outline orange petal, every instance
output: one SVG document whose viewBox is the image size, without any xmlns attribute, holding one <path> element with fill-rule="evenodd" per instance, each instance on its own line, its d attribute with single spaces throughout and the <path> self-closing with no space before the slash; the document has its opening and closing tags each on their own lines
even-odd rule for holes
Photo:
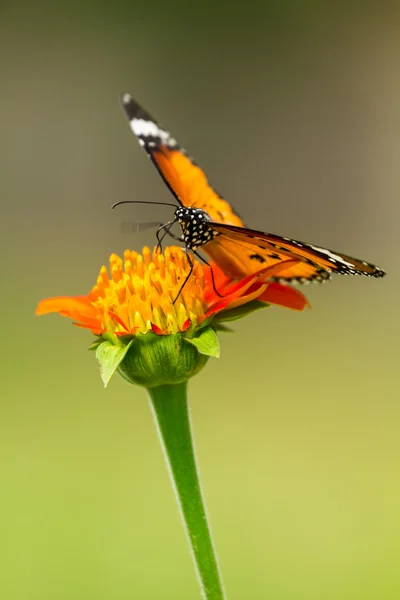
<svg viewBox="0 0 400 600">
<path fill-rule="evenodd" d="M 120 317 L 114 312 L 110 310 L 108 310 L 108 315 L 122 327 L 123 327 L 128 334 L 130 333 L 129 329 L 128 328 Z"/>
<path fill-rule="evenodd" d="M 203 266 L 204 272 L 204 276 L 208 286 L 213 288 L 212 277 L 213 273 L 215 283 L 218 290 L 222 290 L 231 280 L 215 263 L 211 262 L 209 266 Z"/>
<path fill-rule="evenodd" d="M 238 281 L 232 281 L 224 289 L 225 294 L 221 300 L 216 295 L 215 291 L 212 287 L 205 295 L 209 305 L 209 309 L 207 314 L 212 314 L 226 308 L 233 308 L 255 299 L 266 290 L 265 286 L 271 276 L 276 276 L 282 270 L 286 269 L 290 266 L 299 262 L 298 260 L 287 260 L 275 265 L 260 270 Z"/>
<path fill-rule="evenodd" d="M 86 329 L 90 329 L 94 335 L 101 335 L 104 331 L 99 327 L 97 322 L 90 323 L 88 322 L 84 324 L 82 323 L 74 322 L 73 325 L 77 327 Z"/>
<path fill-rule="evenodd" d="M 304 310 L 305 307 L 312 308 L 305 296 L 298 290 L 289 286 L 273 282 L 268 285 L 266 290 L 257 298 L 257 300 L 297 310 Z"/>
<path fill-rule="evenodd" d="M 242 296 L 238 294 L 231 294 L 228 296 L 219 300 L 212 305 L 210 307 L 206 314 L 206 317 L 221 311 L 226 310 L 232 309 L 257 299 L 261 296 L 266 289 L 267 284 L 260 286 L 254 286 L 253 291 Z"/>
<path fill-rule="evenodd" d="M 249 287 L 249 283 L 253 284 L 257 283 L 263 283 L 271 277 L 277 277 L 281 271 L 283 271 L 299 263 L 301 261 L 294 259 L 289 259 L 279 263 L 263 268 L 241 280 L 230 283 L 225 289 L 225 293 L 231 294 L 235 292 L 239 292 L 244 287 Z"/>
<path fill-rule="evenodd" d="M 97 311 L 86 296 L 77 296 L 75 297 L 54 297 L 42 300 L 39 303 L 36 310 L 36 315 L 40 315 L 57 312 L 65 316 L 71 316 L 73 312 L 75 315 L 79 315 L 85 318 L 89 318 L 96 319 L 97 315 Z"/>
<path fill-rule="evenodd" d="M 209 306 L 209 309 L 215 306 L 219 306 L 217 310 L 221 310 L 227 306 L 232 301 L 237 298 L 244 296 L 246 291 L 252 286 L 256 284 L 257 280 L 262 277 L 263 271 L 250 275 L 243 279 L 238 281 L 231 281 L 222 291 L 224 292 L 221 301 L 221 296 L 217 296 L 214 287 L 208 288 L 205 292 L 205 298 Z"/>
<path fill-rule="evenodd" d="M 36 315 L 40 315 L 52 313 L 58 313 L 62 316 L 70 318 L 76 321 L 75 325 L 92 330 L 95 335 L 102 334 L 102 327 L 98 312 L 91 303 L 87 296 L 77 296 L 75 297 L 54 297 L 43 300 L 38 304 L 36 311 Z"/>
</svg>

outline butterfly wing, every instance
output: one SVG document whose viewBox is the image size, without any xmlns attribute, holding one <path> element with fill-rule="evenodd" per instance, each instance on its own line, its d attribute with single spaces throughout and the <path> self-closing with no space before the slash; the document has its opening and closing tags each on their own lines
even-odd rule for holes
<svg viewBox="0 0 400 600">
<path fill-rule="evenodd" d="M 211 187 L 204 172 L 169 133 L 126 93 L 121 96 L 121 103 L 130 124 L 131 129 L 157 169 L 165 183 L 180 204 L 186 207 L 199 208 L 207 212 L 212 222 L 208 224 L 218 235 L 202 247 L 226 274 L 236 278 L 246 276 L 268 266 L 273 266 L 289 259 L 299 261 L 279 272 L 279 279 L 291 282 L 323 281 L 330 278 L 330 273 L 353 274 L 360 274 L 378 277 L 385 275 L 384 271 L 376 266 L 361 260 L 323 248 L 283 237 L 244 228 L 242 221 L 227 202 Z"/>
<path fill-rule="evenodd" d="M 279 272 L 279 279 L 293 283 L 297 282 L 304 283 L 310 281 L 322 281 L 330 278 L 331 273 L 373 276 L 381 277 L 386 274 L 381 268 L 361 260 L 317 246 L 259 231 L 217 223 L 210 223 L 211 228 L 219 234 L 210 242 L 204 246 L 204 250 L 221 268 L 225 273 L 235 278 L 239 278 L 258 271 L 262 268 L 275 265 L 289 259 L 295 259 L 299 262 Z"/>
<path fill-rule="evenodd" d="M 159 172 L 162 178 L 172 193 L 181 205 L 188 207 L 199 208 L 206 211 L 213 221 L 241 226 L 243 223 L 239 216 L 235 214 L 230 205 L 211 187 L 203 170 L 190 158 L 186 152 L 171 135 L 168 131 L 161 126 L 138 104 L 132 98 L 129 94 L 122 94 L 121 103 L 130 125 L 131 129 Z"/>
</svg>

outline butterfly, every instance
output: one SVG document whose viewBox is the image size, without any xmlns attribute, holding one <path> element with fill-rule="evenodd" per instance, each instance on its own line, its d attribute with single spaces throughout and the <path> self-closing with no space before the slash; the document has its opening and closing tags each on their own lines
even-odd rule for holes
<svg viewBox="0 0 400 600">
<path fill-rule="evenodd" d="M 159 244 L 167 233 L 184 243 L 186 250 L 196 254 L 200 248 L 229 276 L 236 279 L 256 273 L 262 269 L 286 262 L 288 266 L 282 264 L 277 277 L 272 279 L 285 283 L 306 283 L 312 281 L 324 281 L 330 279 L 331 273 L 382 277 L 386 274 L 380 267 L 335 251 L 289 238 L 247 228 L 228 202 L 221 197 L 210 185 L 204 172 L 178 143 L 175 138 L 143 109 L 128 93 L 121 95 L 121 104 L 133 132 L 149 157 L 177 202 L 174 220 L 162 225 L 157 232 Z M 177 237 L 169 230 L 176 221 L 181 225 L 183 237 Z"/>
</svg>

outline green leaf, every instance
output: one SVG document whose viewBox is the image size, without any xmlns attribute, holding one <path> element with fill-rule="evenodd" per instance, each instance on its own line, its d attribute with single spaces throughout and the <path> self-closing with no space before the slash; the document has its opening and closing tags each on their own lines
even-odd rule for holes
<svg viewBox="0 0 400 600">
<path fill-rule="evenodd" d="M 215 323 L 219 323 L 227 321 L 232 321 L 237 320 L 244 317 L 253 312 L 269 306 L 269 304 L 256 300 L 254 300 L 245 304 L 229 310 L 223 311 L 215 316 Z"/>
<path fill-rule="evenodd" d="M 105 387 L 107 387 L 108 383 L 125 356 L 133 342 L 133 339 L 126 345 L 115 345 L 108 341 L 103 342 L 96 348 L 96 358 L 99 363 L 101 376 Z"/>
<path fill-rule="evenodd" d="M 187 342 L 195 346 L 200 354 L 213 357 L 218 358 L 220 354 L 220 349 L 218 339 L 216 334 L 214 330 L 210 328 L 201 330 L 198 336 L 192 339 L 186 338 L 185 339 Z"/>
</svg>

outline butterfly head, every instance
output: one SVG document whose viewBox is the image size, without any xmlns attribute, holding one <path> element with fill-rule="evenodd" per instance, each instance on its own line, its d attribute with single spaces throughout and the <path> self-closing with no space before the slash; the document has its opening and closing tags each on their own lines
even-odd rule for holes
<svg viewBox="0 0 400 600">
<path fill-rule="evenodd" d="M 211 219 L 206 211 L 189 207 L 185 207 L 181 206 L 175 212 L 175 217 L 181 226 L 183 234 L 183 239 L 187 247 L 194 250 L 211 241 L 217 234 L 210 226 Z"/>
</svg>

